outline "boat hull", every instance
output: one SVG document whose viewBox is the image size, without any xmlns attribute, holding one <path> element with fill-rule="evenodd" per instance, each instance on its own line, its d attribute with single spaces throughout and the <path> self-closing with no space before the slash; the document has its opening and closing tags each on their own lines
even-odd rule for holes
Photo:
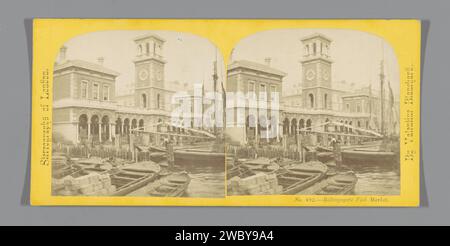
<svg viewBox="0 0 450 246">
<path fill-rule="evenodd" d="M 279 184 L 283 186 L 283 190 L 282 194 L 287 195 L 295 195 L 318 182 L 324 178 L 328 169 L 328 167 L 322 163 L 318 162 L 311 162 L 303 164 L 297 165 L 293 167 L 287 168 L 286 172 L 281 173 L 277 176 Z"/>
<path fill-rule="evenodd" d="M 319 182 L 299 193 L 299 194 L 304 195 L 348 195 L 353 193 L 358 179 L 353 172 L 348 172 L 344 173 L 339 173 L 329 177 L 320 182 Z"/>
<path fill-rule="evenodd" d="M 186 192 L 189 185 L 191 179 L 187 173 L 177 173 L 173 174 L 170 174 L 150 184 L 147 189 L 148 189 L 147 193 L 149 196 L 164 197 L 179 197 L 183 196 Z"/>
<path fill-rule="evenodd" d="M 132 184 L 125 188 L 120 189 L 113 193 L 112 196 L 124 196 L 138 189 L 143 187 L 149 183 L 155 180 L 159 176 L 156 174 L 150 174 L 150 175 L 146 177 L 136 181 Z"/>
<path fill-rule="evenodd" d="M 382 152 L 378 151 L 374 152 L 368 151 L 342 151 L 341 156 L 342 154 L 342 160 L 343 164 L 348 165 L 359 165 L 370 164 L 387 165 L 391 165 L 397 163 L 398 156 L 393 152 Z"/>
<path fill-rule="evenodd" d="M 224 166 L 225 164 L 225 153 L 214 153 L 206 152 L 184 151 L 175 151 L 174 153 L 174 157 L 175 165 L 183 166 L 184 165 L 195 165 L 216 166 Z"/>
</svg>

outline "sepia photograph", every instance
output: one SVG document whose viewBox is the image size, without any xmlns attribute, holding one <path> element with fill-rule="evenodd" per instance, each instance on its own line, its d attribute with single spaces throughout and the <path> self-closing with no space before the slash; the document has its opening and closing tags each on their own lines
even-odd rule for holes
<svg viewBox="0 0 450 246">
<path fill-rule="evenodd" d="M 203 112 L 213 112 L 206 123 L 214 119 L 214 98 L 207 95 L 222 88 L 224 72 L 223 59 L 215 46 L 206 39 L 191 34 L 166 31 L 105 31 L 90 33 L 73 38 L 62 46 L 54 64 L 53 79 L 52 180 L 52 196 L 145 196 L 168 197 L 225 197 L 225 158 L 223 141 L 218 138 L 220 131 L 214 124 L 203 124 Z M 198 106 L 199 114 L 193 114 L 194 106 Z M 192 107 L 186 108 L 183 101 Z M 193 94 L 195 87 L 199 93 Z"/>
<path fill-rule="evenodd" d="M 114 31 L 90 33 L 71 39 L 62 46 L 54 66 L 52 151 L 52 194 L 58 196 L 109 196 L 216 197 L 247 195 L 397 195 L 400 191 L 399 144 L 399 71 L 396 57 L 391 47 L 381 38 L 360 31 L 324 29 L 280 29 L 257 33 L 242 39 L 233 49 L 225 71 L 223 59 L 217 48 L 207 40 L 190 34 L 164 31 Z"/>
<path fill-rule="evenodd" d="M 360 31 L 333 29 L 280 29 L 257 33 L 240 40 L 231 53 L 227 69 L 227 93 L 239 94 L 237 103 L 232 106 L 235 112 L 233 120 L 227 120 L 227 132 L 230 140 L 226 152 L 234 158 L 227 158 L 227 195 L 400 195 L 399 104 L 400 72 L 396 57 L 390 45 L 380 37 Z"/>
</svg>

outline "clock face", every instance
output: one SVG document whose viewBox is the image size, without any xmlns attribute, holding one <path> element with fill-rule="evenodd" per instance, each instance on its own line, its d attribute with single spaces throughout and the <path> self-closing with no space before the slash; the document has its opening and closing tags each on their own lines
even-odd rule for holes
<svg viewBox="0 0 450 246">
<path fill-rule="evenodd" d="M 306 72 L 306 78 L 307 80 L 311 80 L 315 78 L 315 71 L 312 69 L 308 69 Z"/>
<path fill-rule="evenodd" d="M 322 75 L 324 80 L 328 80 L 330 76 L 330 75 L 328 70 L 323 70 L 323 71 Z"/>
<path fill-rule="evenodd" d="M 145 69 L 141 69 L 139 72 L 139 78 L 142 80 L 146 80 L 148 77 L 148 71 Z"/>
</svg>

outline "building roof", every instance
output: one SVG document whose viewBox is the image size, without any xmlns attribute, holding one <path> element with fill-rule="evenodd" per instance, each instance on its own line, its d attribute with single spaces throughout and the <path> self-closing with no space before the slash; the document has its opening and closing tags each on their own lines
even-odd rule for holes
<svg viewBox="0 0 450 246">
<path fill-rule="evenodd" d="M 254 70 L 267 73 L 276 75 L 281 76 L 283 77 L 287 75 L 287 73 L 264 64 L 254 62 L 246 60 L 240 60 L 232 62 L 228 67 L 228 70 L 231 70 L 240 67 L 252 70 Z"/>
<path fill-rule="evenodd" d="M 164 43 L 165 41 L 166 40 L 161 37 L 155 34 L 149 33 L 150 34 L 146 34 L 138 36 L 134 38 L 134 41 L 137 41 L 148 38 L 152 38 L 160 41 Z"/>
<path fill-rule="evenodd" d="M 60 70 L 66 68 L 72 67 L 76 67 L 85 69 L 97 72 L 106 74 L 111 75 L 115 77 L 119 76 L 119 73 L 113 70 L 107 68 L 99 64 L 94 63 L 81 60 L 67 60 L 63 62 L 56 64 L 54 70 Z"/>
<path fill-rule="evenodd" d="M 301 41 L 305 41 L 315 38 L 320 38 L 326 40 L 330 42 L 332 42 L 332 39 L 320 33 L 314 33 L 314 34 L 306 36 L 301 39 Z"/>
</svg>

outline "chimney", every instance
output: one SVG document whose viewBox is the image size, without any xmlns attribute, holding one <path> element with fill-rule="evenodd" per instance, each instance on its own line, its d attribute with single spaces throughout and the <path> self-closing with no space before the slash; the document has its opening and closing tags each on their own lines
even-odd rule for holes
<svg viewBox="0 0 450 246">
<path fill-rule="evenodd" d="M 60 49 L 59 60 L 60 63 L 64 62 L 65 60 L 66 62 L 66 56 L 67 48 L 66 46 L 62 46 Z"/>
<path fill-rule="evenodd" d="M 99 65 L 103 65 L 104 61 L 104 57 L 99 57 L 98 56 L 97 61 Z"/>
<path fill-rule="evenodd" d="M 271 60 L 271 58 L 270 57 L 266 57 L 265 60 L 264 59 L 266 65 L 269 66 L 270 66 Z"/>
</svg>

